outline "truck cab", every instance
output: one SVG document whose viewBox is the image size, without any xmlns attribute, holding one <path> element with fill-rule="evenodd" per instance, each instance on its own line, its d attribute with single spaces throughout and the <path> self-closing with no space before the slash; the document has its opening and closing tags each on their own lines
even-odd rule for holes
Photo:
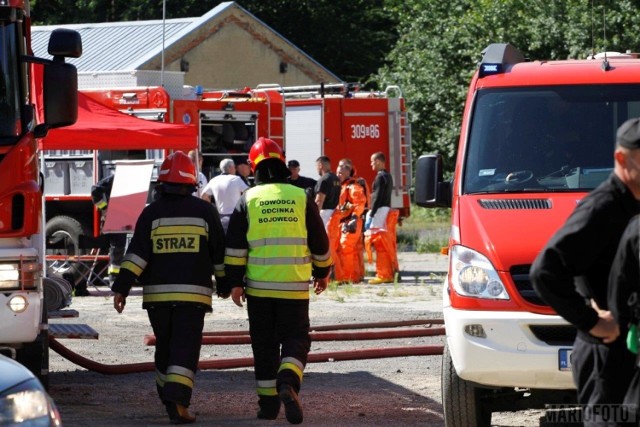
<svg viewBox="0 0 640 427">
<path fill-rule="evenodd" d="M 64 57 L 78 57 L 81 53 L 80 35 L 74 31 L 58 29 L 51 36 L 48 50 L 54 60 L 31 57 L 29 3 L 23 0 L 9 0 L 0 3 L 0 279 L 0 352 L 18 360 L 37 375 L 45 385 L 48 372 L 48 346 L 47 313 L 43 303 L 43 288 L 44 242 L 42 224 L 42 184 L 36 139 L 44 136 L 49 129 L 73 124 L 77 116 L 77 75 L 75 66 L 65 63 Z"/>
<path fill-rule="evenodd" d="M 443 294 L 443 312 L 446 330 L 446 342 L 443 356 L 442 395 L 446 426 L 489 426 L 492 412 L 516 410 L 575 400 L 570 354 L 576 330 L 550 308 L 534 291 L 529 279 L 529 269 L 536 256 L 555 231 L 561 226 L 583 197 L 612 173 L 616 129 L 626 120 L 640 115 L 640 60 L 630 54 L 610 54 L 583 60 L 547 61 L 527 61 L 516 48 L 508 44 L 492 44 L 484 50 L 482 60 L 470 84 L 463 115 L 453 179 L 444 179 L 441 156 L 437 154 L 421 156 L 416 163 L 416 204 L 425 207 L 451 206 L 451 230 L 449 242 L 449 269 Z"/>
</svg>

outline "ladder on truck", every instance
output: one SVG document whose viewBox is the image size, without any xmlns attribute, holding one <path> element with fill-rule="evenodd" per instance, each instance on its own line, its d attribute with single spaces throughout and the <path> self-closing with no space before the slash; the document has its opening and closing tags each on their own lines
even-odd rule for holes
<svg viewBox="0 0 640 427">
<path fill-rule="evenodd" d="M 296 86 L 261 85 L 257 87 L 266 86 L 279 88 L 285 99 L 308 99 L 328 97 L 347 97 L 355 96 L 358 92 L 360 88 L 359 84 L 351 83 L 337 83 L 333 84 L 306 85 Z M 369 92 L 365 94 L 369 97 Z"/>
<path fill-rule="evenodd" d="M 284 103 L 280 102 L 276 98 L 281 96 L 278 90 L 272 90 L 277 89 L 277 85 L 259 85 L 254 91 L 255 94 L 260 94 L 264 95 L 267 101 L 268 111 L 268 133 L 271 139 L 278 143 L 280 147 L 284 147 L 285 117 Z M 282 106 L 280 108 L 276 108 L 277 104 Z"/>
</svg>

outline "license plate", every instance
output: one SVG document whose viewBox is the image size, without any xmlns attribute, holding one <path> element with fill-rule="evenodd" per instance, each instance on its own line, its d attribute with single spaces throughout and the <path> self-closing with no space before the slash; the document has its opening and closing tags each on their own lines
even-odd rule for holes
<svg viewBox="0 0 640 427">
<path fill-rule="evenodd" d="M 560 349 L 558 355 L 558 366 L 560 371 L 571 371 L 571 357 L 572 349 L 568 348 L 569 349 Z"/>
</svg>

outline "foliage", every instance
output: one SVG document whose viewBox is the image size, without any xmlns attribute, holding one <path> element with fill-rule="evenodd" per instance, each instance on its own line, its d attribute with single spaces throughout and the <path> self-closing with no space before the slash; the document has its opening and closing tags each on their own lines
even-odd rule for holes
<svg viewBox="0 0 640 427">
<path fill-rule="evenodd" d="M 637 42 L 640 31 L 633 21 L 640 6 L 640 0 L 623 0 L 616 2 L 571 0 L 453 0 L 446 2 L 435 0 L 387 0 L 387 9 L 397 16 L 400 38 L 388 58 L 388 64 L 381 69 L 375 78 L 382 85 L 393 83 L 402 86 L 410 110 L 415 158 L 420 154 L 438 152 L 444 156 L 446 169 L 452 172 L 455 159 L 457 142 L 467 88 L 483 49 L 491 43 L 508 42 L 520 49 L 526 57 L 533 59 L 551 59 L 584 58 L 593 51 L 637 49 Z M 602 21 L 606 22 L 606 31 L 602 30 Z"/>
</svg>

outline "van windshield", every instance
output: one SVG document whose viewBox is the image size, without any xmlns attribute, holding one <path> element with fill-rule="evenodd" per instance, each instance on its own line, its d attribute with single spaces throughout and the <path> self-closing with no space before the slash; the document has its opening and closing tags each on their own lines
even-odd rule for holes
<svg viewBox="0 0 640 427">
<path fill-rule="evenodd" d="M 560 191 L 589 191 L 601 183 L 613 171 L 613 154 L 616 130 L 627 119 L 640 116 L 640 85 L 577 85 L 498 89 L 484 89 L 478 92 L 474 105 L 469 132 L 462 193 Z"/>
</svg>

